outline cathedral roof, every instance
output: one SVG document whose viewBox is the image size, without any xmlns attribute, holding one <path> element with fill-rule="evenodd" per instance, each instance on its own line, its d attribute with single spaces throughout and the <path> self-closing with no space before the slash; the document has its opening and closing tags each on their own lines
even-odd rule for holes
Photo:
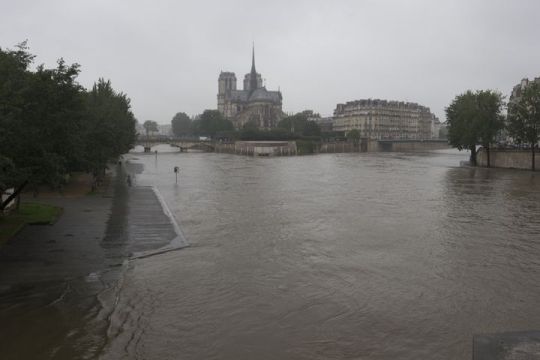
<svg viewBox="0 0 540 360">
<path fill-rule="evenodd" d="M 274 91 L 268 91 L 264 86 L 253 91 L 249 97 L 248 102 L 255 101 L 277 102 L 281 102 L 281 96 L 280 92 Z"/>
</svg>

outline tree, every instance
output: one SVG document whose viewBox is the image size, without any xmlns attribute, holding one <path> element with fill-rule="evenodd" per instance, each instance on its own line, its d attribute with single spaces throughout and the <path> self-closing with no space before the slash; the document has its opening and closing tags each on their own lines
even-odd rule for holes
<svg viewBox="0 0 540 360">
<path fill-rule="evenodd" d="M 535 149 L 540 139 L 540 85 L 536 82 L 531 82 L 524 90 L 520 98 L 516 101 L 509 104 L 508 117 L 508 130 L 510 135 L 519 143 L 529 143 L 532 157 L 531 168 L 535 172 Z"/>
<path fill-rule="evenodd" d="M 180 112 L 175 115 L 171 121 L 172 129 L 173 134 L 178 137 L 187 135 L 191 132 L 191 128 L 192 122 L 188 115 L 184 112 Z"/>
<path fill-rule="evenodd" d="M 479 141 L 483 148 L 485 149 L 487 157 L 487 167 L 490 167 L 491 163 L 490 158 L 490 152 L 491 144 L 494 142 L 497 135 L 504 127 L 504 118 L 502 114 L 502 110 L 504 105 L 502 94 L 489 90 L 476 92 L 477 114 Z"/>
<path fill-rule="evenodd" d="M 282 128 L 292 133 L 300 135 L 304 133 L 305 128 L 308 121 L 306 113 L 297 113 L 297 114 L 283 118 L 277 125 L 280 128 Z"/>
<path fill-rule="evenodd" d="M 354 145 L 358 145 L 360 137 L 360 132 L 356 129 L 352 129 L 346 134 L 346 138 L 349 140 L 353 141 Z"/>
<path fill-rule="evenodd" d="M 82 154 L 81 137 L 80 129 L 83 121 L 84 109 L 83 88 L 75 81 L 80 69 L 78 64 L 67 65 L 62 59 L 58 60 L 56 68 L 48 69 L 41 65 L 33 72 L 27 69 L 34 56 L 27 52 L 25 45 L 20 45 L 17 51 L 0 51 L 0 84 L 4 84 L 0 93 L 0 131 L 3 135 L 0 144 L 0 153 L 12 160 L 18 173 L 27 174 L 27 178 L 36 189 L 38 184 L 45 183 L 57 188 L 63 183 L 68 172 L 79 167 Z"/>
<path fill-rule="evenodd" d="M 448 137 L 448 129 L 445 122 L 445 124 L 443 124 L 439 130 L 439 135 L 438 133 L 439 139 L 445 139 L 445 141 Z"/>
<path fill-rule="evenodd" d="M 229 131 L 234 129 L 232 122 L 224 118 L 222 114 L 217 110 L 205 110 L 201 115 L 197 123 L 198 131 L 203 135 L 214 137 L 216 133 L 225 131 Z"/>
<path fill-rule="evenodd" d="M 79 71 L 79 64 L 68 65 L 62 59 L 58 60 L 56 67 L 50 69 L 41 64 L 35 71 L 28 70 L 34 56 L 29 53 L 24 43 L 17 46 L 17 50 L 0 50 L 0 147 L 1 161 L 0 188 L 8 186 L 19 189 L 29 181 L 36 190 L 38 185 L 47 184 L 55 188 L 60 186 L 65 182 L 67 174 L 74 171 L 104 169 L 107 161 L 129 150 L 135 141 L 135 120 L 130 108 L 130 102 L 125 94 L 115 92 L 109 83 L 100 79 L 89 93 L 76 81 Z"/>
<path fill-rule="evenodd" d="M 146 136 L 149 137 L 149 132 L 157 132 L 158 130 L 158 126 L 157 122 L 150 120 L 146 120 L 143 124 L 144 130 L 145 128 Z"/>
<path fill-rule="evenodd" d="M 303 136 L 316 136 L 316 137 L 320 136 L 321 132 L 321 130 L 318 124 L 314 121 L 309 120 L 305 123 L 304 130 L 302 133 Z"/>
<path fill-rule="evenodd" d="M 490 167 L 490 158 L 489 153 L 490 145 L 494 140 L 497 133 L 503 126 L 501 111 L 503 106 L 502 97 L 499 93 L 490 90 L 473 92 L 468 90 L 465 94 L 458 95 L 446 109 L 449 143 L 460 150 L 467 149 L 471 150 L 470 161 L 471 165 L 476 166 L 477 162 L 476 157 L 476 144 L 482 144 L 486 150 L 488 158 L 487 166 Z"/>
<path fill-rule="evenodd" d="M 100 79 L 93 86 L 92 90 L 86 94 L 86 100 L 87 112 L 84 129 L 85 147 L 85 170 L 92 172 L 97 182 L 103 174 L 108 161 L 124 153 L 128 152 L 133 145 L 136 139 L 136 130 L 135 132 L 136 119 L 131 111 L 130 100 L 125 94 L 116 92 L 112 87 L 111 82 Z"/>
</svg>

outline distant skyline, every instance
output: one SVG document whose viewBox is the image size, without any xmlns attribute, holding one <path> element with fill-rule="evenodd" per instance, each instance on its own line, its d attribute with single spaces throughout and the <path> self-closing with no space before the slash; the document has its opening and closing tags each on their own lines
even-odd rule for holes
<svg viewBox="0 0 540 360">
<path fill-rule="evenodd" d="M 53 67 L 59 57 L 81 64 L 80 84 L 88 88 L 100 77 L 110 79 L 115 89 L 125 92 L 131 98 L 134 114 L 140 122 L 151 119 L 165 125 L 178 111 L 192 115 L 217 107 L 217 79 L 221 71 L 235 71 L 240 87 L 244 74 L 250 71 L 252 42 L 255 42 L 257 68 L 269 89 L 281 89 L 285 113 L 312 109 L 324 116 L 331 115 L 336 104 L 363 98 L 375 98 L 415 102 L 428 107 L 443 121 L 445 108 L 456 95 L 470 89 L 495 89 L 508 96 L 513 86 L 525 77 L 532 78 L 540 76 L 540 49 L 538 45 L 540 0 L 476 0 L 431 1 L 427 0 L 283 1 L 230 0 L 226 1 L 156 1 L 0 0 L 0 48 L 10 48 L 27 39 L 37 64 Z"/>
</svg>

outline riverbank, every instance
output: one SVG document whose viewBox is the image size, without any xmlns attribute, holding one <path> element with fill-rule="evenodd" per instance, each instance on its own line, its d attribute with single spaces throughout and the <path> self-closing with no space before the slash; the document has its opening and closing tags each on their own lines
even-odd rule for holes
<svg viewBox="0 0 540 360">
<path fill-rule="evenodd" d="M 126 174 L 136 175 L 138 165 L 127 164 L 112 168 L 109 186 L 99 193 L 77 197 L 40 195 L 34 200 L 64 208 L 63 214 L 53 226 L 27 226 L 0 250 L 0 344 L 3 359 L 39 358 L 46 359 L 69 359 L 87 356 L 92 358 L 96 357 L 107 342 L 107 333 L 111 326 L 110 314 L 115 311 L 115 299 L 120 288 L 123 274 L 131 265 L 130 260 L 134 254 L 149 256 L 155 252 L 174 249 L 187 245 L 176 229 L 167 209 L 163 208 L 156 192 L 150 187 L 127 187 Z"/>
</svg>

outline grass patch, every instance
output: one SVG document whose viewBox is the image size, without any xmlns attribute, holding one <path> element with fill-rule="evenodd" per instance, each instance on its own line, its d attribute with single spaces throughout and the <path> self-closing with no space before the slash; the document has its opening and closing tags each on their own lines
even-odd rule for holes
<svg viewBox="0 0 540 360">
<path fill-rule="evenodd" d="M 54 223 L 62 212 L 62 208 L 50 205 L 35 203 L 21 203 L 18 212 L 13 213 L 13 216 L 18 216 L 24 219 L 27 224 L 41 224 L 45 225 Z"/>
<path fill-rule="evenodd" d="M 35 225 L 45 225 L 54 223 L 58 218 L 62 212 L 62 208 L 50 205 L 34 203 L 21 203 L 19 210 L 8 215 L 0 217 L 0 245 L 18 233 L 26 224 Z"/>
</svg>

